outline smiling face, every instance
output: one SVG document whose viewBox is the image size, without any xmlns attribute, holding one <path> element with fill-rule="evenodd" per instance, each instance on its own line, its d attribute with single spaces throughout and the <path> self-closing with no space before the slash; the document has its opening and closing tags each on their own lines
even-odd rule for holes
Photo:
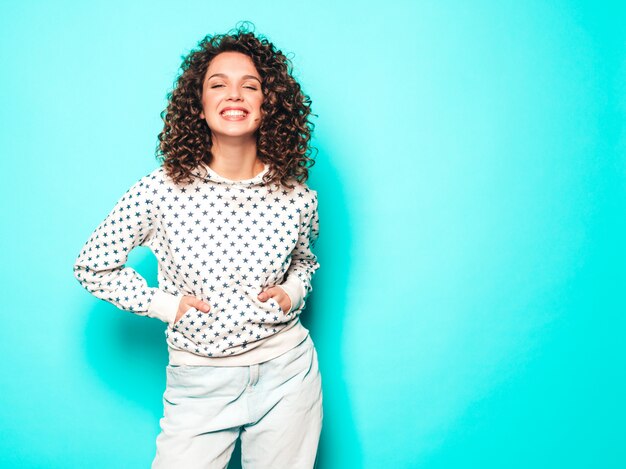
<svg viewBox="0 0 626 469">
<path fill-rule="evenodd" d="M 259 127 L 261 122 L 261 105 L 263 101 L 263 94 L 261 86 L 261 78 L 257 71 L 251 58 L 240 52 L 222 52 L 213 58 L 208 67 L 204 78 L 202 96 L 202 110 L 200 117 L 206 120 L 214 139 L 223 136 L 248 138 L 253 135 Z"/>
</svg>

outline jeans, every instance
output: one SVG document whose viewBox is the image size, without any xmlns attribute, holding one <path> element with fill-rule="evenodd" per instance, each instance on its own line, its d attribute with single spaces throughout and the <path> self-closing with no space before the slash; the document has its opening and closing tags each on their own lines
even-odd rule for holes
<svg viewBox="0 0 626 469">
<path fill-rule="evenodd" d="M 242 469 L 310 469 L 315 467 L 317 451 L 323 419 L 321 379 L 315 347 L 310 335 L 297 346 L 272 360 L 247 366 L 218 366 L 166 365 L 166 388 L 163 396 L 164 414 L 160 421 L 161 431 L 156 440 L 156 455 L 151 469 L 227 468 L 237 439 L 241 435 Z"/>
</svg>

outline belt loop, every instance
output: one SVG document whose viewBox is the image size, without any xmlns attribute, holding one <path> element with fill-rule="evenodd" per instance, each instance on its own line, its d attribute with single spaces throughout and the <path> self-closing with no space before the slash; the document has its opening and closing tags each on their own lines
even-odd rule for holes
<svg viewBox="0 0 626 469">
<path fill-rule="evenodd" d="M 251 365 L 250 366 L 250 386 L 254 386 L 258 381 L 259 377 L 259 364 L 253 364 Z"/>
</svg>

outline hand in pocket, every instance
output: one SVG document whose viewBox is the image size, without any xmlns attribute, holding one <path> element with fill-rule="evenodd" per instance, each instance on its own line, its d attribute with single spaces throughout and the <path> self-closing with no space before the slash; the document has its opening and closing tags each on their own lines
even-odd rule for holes
<svg viewBox="0 0 626 469">
<path fill-rule="evenodd" d="M 287 294 L 284 289 L 279 286 L 272 286 L 267 288 L 258 295 L 258 299 L 264 302 L 268 300 L 269 298 L 273 298 L 277 302 L 284 313 L 288 313 L 291 308 L 291 299 Z"/>
<path fill-rule="evenodd" d="M 198 311 L 207 312 L 210 310 L 210 305 L 194 296 L 185 295 L 181 298 L 176 316 L 174 322 L 178 322 L 187 311 L 192 307 L 198 310 Z"/>
</svg>

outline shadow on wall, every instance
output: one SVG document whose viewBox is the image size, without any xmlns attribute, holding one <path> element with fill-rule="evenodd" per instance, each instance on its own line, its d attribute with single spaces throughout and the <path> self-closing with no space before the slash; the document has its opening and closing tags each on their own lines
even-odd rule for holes
<svg viewBox="0 0 626 469">
<path fill-rule="evenodd" d="M 327 164 L 328 158 L 317 158 L 315 167 L 308 184 L 319 192 L 320 236 L 315 248 L 321 266 L 313 280 L 313 289 L 301 318 L 303 323 L 310 331 L 318 353 L 323 387 L 324 419 L 318 455 L 318 468 L 337 467 L 336 454 L 350 455 L 350 467 L 361 467 L 361 449 L 353 418 L 350 397 L 344 379 L 344 366 L 342 350 L 347 284 L 349 276 L 351 239 L 350 222 L 342 186 L 335 170 Z M 108 387 L 128 401 L 150 412 L 154 420 L 154 441 L 160 431 L 159 422 L 163 412 L 162 397 L 165 387 L 165 369 L 168 359 L 164 333 L 166 325 L 158 320 L 119 310 L 106 302 L 98 300 L 89 315 L 84 336 L 84 348 L 87 360 L 95 373 Z M 149 286 L 157 286 L 157 260 L 148 248 L 140 247 L 131 252 L 127 264 L 137 270 L 148 282 Z M 240 439 L 238 440 L 229 465 L 229 469 L 241 469 Z"/>
<path fill-rule="evenodd" d="M 165 388 L 165 368 L 168 362 L 168 356 L 165 335 L 166 324 L 158 319 L 140 316 L 130 312 L 121 310 L 102 300 L 96 300 L 87 320 L 83 346 L 87 361 L 91 366 L 95 375 L 99 377 L 103 383 L 126 400 L 130 401 L 138 407 L 146 409 L 155 417 L 155 438 L 160 430 L 158 421 L 162 415 L 162 395 Z M 130 253 L 127 265 L 137 270 L 147 281 L 150 286 L 157 286 L 157 260 L 147 247 L 137 247 Z"/>
<path fill-rule="evenodd" d="M 335 168 L 331 164 L 333 159 L 332 152 L 328 152 L 318 143 L 319 154 L 311 178 L 310 186 L 318 191 L 320 224 L 320 235 L 316 247 L 320 268 L 313 280 L 314 288 L 302 318 L 303 323 L 310 331 L 317 348 L 323 385 L 324 413 L 323 427 L 318 455 L 318 468 L 343 467 L 357 468 L 362 467 L 362 450 L 353 416 L 351 398 L 345 379 L 343 350 L 345 315 L 346 317 L 348 282 L 350 277 L 352 241 L 352 225 L 343 183 Z"/>
</svg>

